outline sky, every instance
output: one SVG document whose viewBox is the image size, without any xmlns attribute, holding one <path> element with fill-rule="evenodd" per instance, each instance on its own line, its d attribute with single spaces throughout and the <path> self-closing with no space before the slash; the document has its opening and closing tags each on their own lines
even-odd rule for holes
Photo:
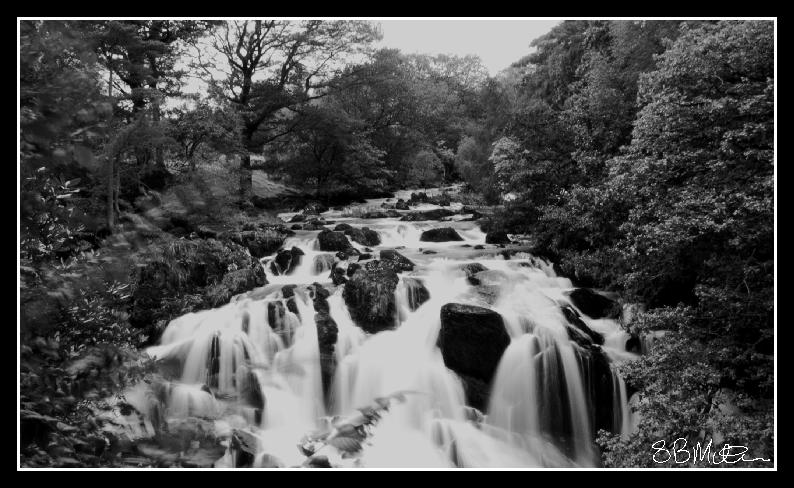
<svg viewBox="0 0 794 488">
<path fill-rule="evenodd" d="M 381 46 L 399 48 L 403 53 L 448 54 L 464 55 L 471 54 L 479 56 L 491 75 L 496 74 L 532 51 L 529 45 L 534 39 L 546 33 L 561 20 L 553 19 L 519 20 L 484 20 L 380 20 L 383 36 Z"/>
</svg>

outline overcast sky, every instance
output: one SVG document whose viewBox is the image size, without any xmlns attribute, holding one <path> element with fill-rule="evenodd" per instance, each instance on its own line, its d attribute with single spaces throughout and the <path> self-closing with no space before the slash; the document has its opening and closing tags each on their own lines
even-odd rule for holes
<svg viewBox="0 0 794 488">
<path fill-rule="evenodd" d="M 547 32 L 561 20 L 538 19 L 537 20 L 380 20 L 383 34 L 382 46 L 398 48 L 405 53 L 453 54 L 460 55 L 473 54 L 479 56 L 490 73 L 494 75 L 530 52 L 529 43 Z"/>
</svg>

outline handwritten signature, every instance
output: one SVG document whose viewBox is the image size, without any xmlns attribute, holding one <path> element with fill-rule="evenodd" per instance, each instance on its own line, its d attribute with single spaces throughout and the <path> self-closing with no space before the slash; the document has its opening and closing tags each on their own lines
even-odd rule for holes
<svg viewBox="0 0 794 488">
<path fill-rule="evenodd" d="M 653 461 L 658 464 L 662 464 L 672 462 L 677 464 L 688 463 L 698 464 L 697 463 L 717 465 L 722 464 L 735 464 L 741 462 L 763 461 L 770 463 L 770 459 L 745 457 L 748 450 L 746 446 L 726 444 L 718 450 L 712 448 L 712 439 L 703 445 L 698 441 L 692 448 L 687 448 L 687 440 L 683 438 L 677 438 L 668 449 L 665 439 L 657 441 L 651 446 L 654 451 Z"/>
</svg>

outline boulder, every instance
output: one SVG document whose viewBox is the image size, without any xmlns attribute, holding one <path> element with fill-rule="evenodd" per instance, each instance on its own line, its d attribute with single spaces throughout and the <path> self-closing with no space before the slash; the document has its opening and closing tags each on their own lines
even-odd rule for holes
<svg viewBox="0 0 794 488">
<path fill-rule="evenodd" d="M 621 311 L 620 305 L 615 301 L 588 288 L 578 288 L 568 293 L 571 302 L 575 306 L 583 313 L 588 316 L 595 319 L 606 318 L 616 319 L 620 317 Z"/>
<path fill-rule="evenodd" d="M 339 232 L 345 232 L 353 229 L 353 228 L 350 224 L 344 223 L 340 223 L 335 226 L 333 230 Z"/>
<path fill-rule="evenodd" d="M 352 228 L 344 232 L 354 241 L 364 246 L 377 246 L 381 241 L 379 234 L 375 231 L 371 230 L 367 226 L 360 229 L 356 228 Z"/>
<path fill-rule="evenodd" d="M 332 231 L 325 229 L 318 234 L 318 238 L 320 250 L 325 251 L 346 251 L 352 248 L 352 247 L 346 236 L 341 232 Z"/>
<path fill-rule="evenodd" d="M 288 221 L 291 223 L 295 223 L 302 222 L 306 220 L 306 216 L 303 214 L 298 213 L 300 214 L 296 214 Z"/>
<path fill-rule="evenodd" d="M 412 271 L 416 265 L 410 260 L 395 250 L 387 249 L 380 251 L 380 260 L 384 262 L 384 265 L 391 267 L 395 272 Z"/>
<path fill-rule="evenodd" d="M 380 261 L 372 261 L 355 270 L 345 286 L 343 296 L 353 321 L 366 332 L 374 333 L 395 327 L 395 291 L 399 278 L 394 270 Z"/>
<path fill-rule="evenodd" d="M 323 213 L 329 210 L 327 206 L 319 202 L 311 202 L 304 207 L 301 212 L 305 215 L 311 214 L 316 215 Z"/>
<path fill-rule="evenodd" d="M 400 210 L 409 210 L 410 208 L 407 202 L 406 203 L 403 199 L 399 199 L 395 205 L 395 209 Z"/>
<path fill-rule="evenodd" d="M 270 264 L 270 270 L 275 275 L 286 275 L 291 273 L 301 262 L 301 257 L 305 253 L 299 248 L 293 247 L 289 250 L 280 250 Z"/>
<path fill-rule="evenodd" d="M 333 284 L 337 286 L 347 283 L 347 277 L 345 276 L 346 270 L 341 267 L 334 267 L 331 272 L 330 278 Z"/>
<path fill-rule="evenodd" d="M 485 242 L 488 244 L 506 244 L 511 242 L 507 234 L 503 231 L 494 231 L 486 233 Z"/>
<path fill-rule="evenodd" d="M 441 308 L 441 324 L 437 344 L 441 351 L 446 366 L 460 375 L 471 376 L 490 385 L 502 355 L 511 341 L 501 315 L 490 309 L 476 306 L 456 303 L 448 303 Z"/>
<path fill-rule="evenodd" d="M 421 233 L 420 241 L 427 242 L 439 242 L 458 241 L 462 241 L 463 239 L 453 228 L 449 227 L 430 229 Z"/>
</svg>

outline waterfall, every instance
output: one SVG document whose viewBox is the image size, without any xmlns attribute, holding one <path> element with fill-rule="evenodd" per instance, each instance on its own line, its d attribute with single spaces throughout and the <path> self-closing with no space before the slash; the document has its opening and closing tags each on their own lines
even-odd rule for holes
<svg viewBox="0 0 794 488">
<path fill-rule="evenodd" d="M 396 328 L 368 334 L 354 322 L 344 298 L 344 286 L 331 283 L 331 271 L 336 265 L 344 269 L 352 263 L 319 248 L 316 231 L 298 231 L 283 244 L 283 249 L 303 251 L 287 270 L 275 264 L 276 254 L 261 259 L 269 285 L 237 297 L 222 307 L 183 315 L 169 322 L 159 343 L 146 352 L 177 370 L 161 388 L 162 405 L 144 398 L 139 385 L 133 397 L 142 408 L 174 418 L 200 417 L 214 420 L 218 436 L 244 430 L 255 445 L 254 466 L 299 466 L 306 458 L 296 446 L 302 437 L 383 397 L 404 391 L 403 400 L 393 404 L 371 430 L 371 438 L 351 465 L 377 467 L 555 467 L 600 465 L 593 438 L 600 427 L 628 437 L 633 425 L 626 385 L 614 366 L 637 356 L 626 351 L 627 334 L 616 320 L 587 318 L 567 297 L 573 283 L 556 274 L 551 263 L 525 252 L 506 253 L 501 247 L 485 244 L 485 235 L 475 221 L 402 221 L 397 218 L 363 219 L 347 209 L 323 213 L 325 219 L 376 230 L 383 241 L 370 252 L 376 259 L 382 249 L 395 249 L 416 265 L 412 271 L 400 271 L 393 298 Z M 490 381 L 480 380 L 488 401 L 477 409 L 470 401 L 471 378 L 452 370 L 437 343 L 442 329 L 441 309 L 452 302 L 496 311 L 503 321 L 506 344 Z M 422 242 L 422 231 L 439 227 L 453 227 L 463 240 L 450 242 Z M 335 339 L 332 349 L 321 345 L 324 326 L 333 328 Z M 231 449 L 218 465 L 234 465 Z M 318 301 L 316 285 L 324 287 L 328 297 Z M 387 199 L 373 199 L 365 206 L 380 206 Z M 410 210 L 440 208 L 430 203 Z M 339 463 L 352 463 L 346 456 L 336 458 Z M 590 344 L 588 337 L 604 339 Z M 579 316 L 575 325 L 569 313 Z"/>
</svg>

